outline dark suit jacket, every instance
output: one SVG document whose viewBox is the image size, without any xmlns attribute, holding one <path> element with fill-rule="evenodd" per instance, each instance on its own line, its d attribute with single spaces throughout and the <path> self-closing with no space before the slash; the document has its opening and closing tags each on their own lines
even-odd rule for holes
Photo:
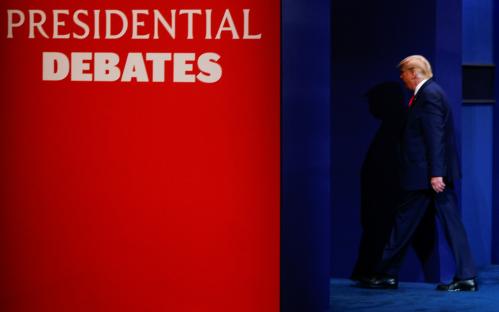
<svg viewBox="0 0 499 312">
<path fill-rule="evenodd" d="M 427 189 L 431 187 L 430 182 L 431 177 L 443 177 L 448 183 L 461 177 L 461 172 L 455 140 L 453 119 L 452 112 L 445 94 L 441 87 L 431 79 L 421 87 L 408 111 L 406 123 L 401 141 L 400 165 L 401 183 L 402 188 L 409 190 Z"/>
</svg>

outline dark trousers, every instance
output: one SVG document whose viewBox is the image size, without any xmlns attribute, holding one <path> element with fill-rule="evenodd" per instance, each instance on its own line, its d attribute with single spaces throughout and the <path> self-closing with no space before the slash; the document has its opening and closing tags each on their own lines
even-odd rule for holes
<svg viewBox="0 0 499 312">
<path fill-rule="evenodd" d="M 450 248 L 453 254 L 456 265 L 456 271 L 455 278 L 460 279 L 465 279 L 476 277 L 476 270 L 473 262 L 467 237 L 458 208 L 456 195 L 452 187 L 448 186 L 444 192 L 436 193 L 432 190 L 405 191 L 401 194 L 400 203 L 398 206 L 394 228 L 392 230 L 388 244 L 384 248 L 382 259 L 378 268 L 379 273 L 397 276 L 404 257 L 414 234 L 426 211 L 433 201 L 435 208 Z"/>
</svg>

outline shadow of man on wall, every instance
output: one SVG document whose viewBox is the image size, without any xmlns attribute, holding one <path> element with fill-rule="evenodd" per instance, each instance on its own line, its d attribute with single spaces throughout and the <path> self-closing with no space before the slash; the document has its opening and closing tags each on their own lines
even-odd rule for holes
<svg viewBox="0 0 499 312">
<path fill-rule="evenodd" d="M 351 276 L 352 280 L 360 280 L 375 273 L 374 269 L 382 255 L 383 249 L 389 238 L 394 223 L 400 189 L 398 169 L 400 139 L 405 123 L 407 107 L 402 86 L 397 82 L 386 82 L 375 86 L 366 93 L 370 112 L 373 116 L 382 121 L 370 145 L 362 165 L 361 174 L 361 205 L 360 210 L 362 233 L 357 260 Z M 430 281 L 438 280 L 438 270 L 435 266 L 434 258 L 436 235 L 435 213 L 434 209 L 428 209 L 414 236 L 412 246 L 422 266 L 425 280 Z"/>
</svg>

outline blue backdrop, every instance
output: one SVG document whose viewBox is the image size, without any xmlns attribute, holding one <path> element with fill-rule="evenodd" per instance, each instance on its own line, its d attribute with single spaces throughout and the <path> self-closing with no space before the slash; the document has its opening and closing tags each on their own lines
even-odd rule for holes
<svg viewBox="0 0 499 312">
<path fill-rule="evenodd" d="M 494 104 L 479 102 L 471 105 L 464 104 L 462 113 L 463 153 L 463 189 L 462 194 L 463 218 L 469 234 L 471 246 L 477 265 L 481 267 L 491 264 L 492 240 L 492 174 L 493 150 L 493 114 Z M 463 0 L 463 64 L 493 64 L 493 0 Z M 473 81 L 469 83 L 482 83 L 479 81 Z"/>
<path fill-rule="evenodd" d="M 406 56 L 413 54 L 424 54 L 433 65 L 436 79 L 448 91 L 450 99 L 453 104 L 457 127 L 460 127 L 460 99 L 461 87 L 460 83 L 461 45 L 461 7 L 448 0 L 439 0 L 437 5 L 431 0 L 414 2 L 394 1 L 333 1 L 332 18 L 332 160 L 332 230 L 331 261 L 332 275 L 336 277 L 348 277 L 356 258 L 360 232 L 359 215 L 359 171 L 368 146 L 378 125 L 367 109 L 367 104 L 363 94 L 373 86 L 386 81 L 399 81 L 397 63 Z M 406 280 L 420 280 L 422 276 L 414 256 L 409 255 L 402 272 L 401 277 Z M 452 263 L 445 244 L 441 244 L 440 255 L 441 268 L 451 267 Z M 439 272 L 444 276 L 448 276 L 452 270 Z"/>
<path fill-rule="evenodd" d="M 493 254 L 497 257 L 498 233 L 498 209 L 493 209 L 493 181 L 497 180 L 498 172 L 496 164 L 493 178 L 493 146 L 497 150 L 497 123 L 493 122 L 493 105 L 462 106 L 462 81 L 461 64 L 466 63 L 492 64 L 493 1 L 489 0 L 467 0 L 462 1 L 443 0 L 412 3 L 385 0 L 373 2 L 367 1 L 353 2 L 333 1 L 332 18 L 332 127 L 332 220 L 331 262 L 332 276 L 347 277 L 355 260 L 360 231 L 359 219 L 359 172 L 363 158 L 378 124 L 368 113 L 363 95 L 371 86 L 387 81 L 399 81 L 395 67 L 398 61 L 409 54 L 424 54 L 434 66 L 435 79 L 447 90 L 453 108 L 458 137 L 462 138 L 463 182 L 461 207 L 476 261 L 479 267 L 491 264 Z M 439 235 L 440 278 L 447 279 L 453 274 L 454 265 L 442 235 Z M 418 267 L 414 258 L 409 256 L 401 277 L 407 280 L 421 280 L 421 274 L 413 270 Z M 498 206 L 498 200 L 494 199 L 494 205 Z"/>
<path fill-rule="evenodd" d="M 383 82 L 400 81 L 396 64 L 407 55 L 424 54 L 433 65 L 435 78 L 447 92 L 453 108 L 458 139 L 461 143 L 464 174 L 463 187 L 458 189 L 462 196 L 461 207 L 475 257 L 480 266 L 499 262 L 499 198 L 492 190 L 499 188 L 499 155 L 499 112 L 489 105 L 462 106 L 462 78 L 461 67 L 462 63 L 491 63 L 499 58 L 499 43 L 493 41 L 492 28 L 499 32 L 499 8 L 493 6 L 493 0 L 440 0 L 402 1 L 282 0 L 282 198 L 281 221 L 281 311 L 327 311 L 329 294 L 328 277 L 348 277 L 355 263 L 361 230 L 359 220 L 360 198 L 360 169 L 368 147 L 379 124 L 369 113 L 364 92 Z M 454 265 L 442 235 L 439 235 L 436 274 L 446 280 L 453 275 Z M 402 280 L 421 280 L 422 276 L 414 255 L 409 255 L 402 272 Z M 495 55 L 492 48 L 495 43 Z"/>
<path fill-rule="evenodd" d="M 492 222 L 492 261 L 495 265 L 499 263 L 499 192 L 496 190 L 499 190 L 499 110 L 496 105 L 493 110 L 493 116 L 494 120 L 493 125 L 493 187 L 492 195 L 493 193 Z M 499 33 L 499 5 L 495 5 L 492 11 L 494 12 L 493 19 L 493 33 L 496 37 Z M 493 44 L 494 58 L 494 64 L 499 63 L 499 40 L 494 40 Z M 496 65 L 495 78 L 496 76 L 495 89 L 495 93 L 496 99 L 499 92 L 499 85 L 497 77 L 499 77 L 499 69 Z"/>
</svg>

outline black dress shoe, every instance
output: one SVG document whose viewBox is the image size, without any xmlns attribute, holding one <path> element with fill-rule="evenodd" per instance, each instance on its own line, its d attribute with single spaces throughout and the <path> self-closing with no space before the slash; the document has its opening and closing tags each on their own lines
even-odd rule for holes
<svg viewBox="0 0 499 312">
<path fill-rule="evenodd" d="M 454 281 L 448 284 L 439 284 L 436 289 L 440 291 L 447 291 L 451 292 L 458 291 L 477 291 L 478 289 L 478 284 L 475 278 L 470 278 L 472 279 L 460 280 L 454 279 Z"/>
<path fill-rule="evenodd" d="M 376 276 L 378 277 L 374 277 L 360 281 L 361 285 L 361 287 L 373 289 L 397 289 L 398 287 L 398 280 L 396 277 L 388 276 Z"/>
</svg>

